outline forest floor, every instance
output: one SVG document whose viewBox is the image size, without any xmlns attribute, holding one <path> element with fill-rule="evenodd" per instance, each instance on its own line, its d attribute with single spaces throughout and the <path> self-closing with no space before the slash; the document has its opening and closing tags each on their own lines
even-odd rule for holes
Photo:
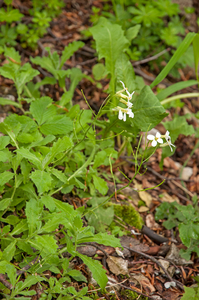
<svg viewBox="0 0 199 300">
<path fill-rule="evenodd" d="M 121 224 L 120 217 L 115 221 L 130 232 L 131 236 L 123 235 L 122 244 L 127 247 L 124 254 L 128 267 L 128 272 L 124 269 L 119 271 L 107 261 L 109 256 L 119 258 L 114 248 L 102 246 L 96 247 L 96 253 L 100 258 L 109 278 L 109 282 L 114 284 L 112 288 L 107 290 L 107 294 L 98 292 L 99 299 L 112 299 L 114 291 L 116 300 L 135 299 L 131 292 L 135 291 L 142 297 L 138 299 L 146 299 L 143 295 L 150 295 L 147 299 L 164 299 L 171 300 L 180 299 L 183 293 L 183 286 L 191 286 L 194 281 L 193 277 L 199 274 L 199 258 L 193 253 L 189 262 L 182 259 L 179 255 L 179 250 L 184 247 L 179 237 L 178 228 L 174 234 L 173 230 L 166 230 L 162 225 L 163 220 L 156 223 L 155 218 L 156 208 L 163 202 L 177 202 L 184 205 L 192 204 L 192 197 L 199 192 L 199 149 L 192 151 L 198 142 L 198 137 L 180 135 L 175 144 L 176 150 L 173 156 L 164 159 L 163 169 L 160 168 L 161 149 L 157 150 L 147 163 L 147 169 L 142 169 L 143 175 L 137 175 L 132 187 L 136 190 L 157 187 L 143 192 L 136 192 L 129 188 L 124 189 L 117 197 L 117 203 L 130 203 L 140 214 L 144 221 L 145 226 L 140 231 L 127 222 Z M 81 31 L 92 25 L 89 20 L 92 13 L 92 5 L 102 8 L 103 1 L 91 1 L 80 0 L 76 1 L 67 1 L 62 13 L 52 22 L 47 34 L 39 40 L 38 47 L 35 51 L 24 49 L 18 44 L 16 48 L 22 56 L 22 60 L 28 62 L 29 58 L 45 54 L 45 47 L 49 47 L 60 53 L 68 43 L 82 39 Z M 88 102 L 93 110 L 97 111 L 108 94 L 103 91 L 107 89 L 109 80 L 105 79 L 101 81 L 102 89 L 98 88 L 87 79 L 83 79 L 76 89 L 73 101 L 79 104 L 81 108 L 88 108 L 82 95 L 82 89 Z M 66 65 L 70 67 L 79 67 L 83 73 L 92 76 L 92 68 L 97 61 L 96 51 L 91 47 L 92 38 L 84 39 L 85 46 L 76 52 Z M 182 100 L 186 104 L 182 107 L 169 108 L 167 120 L 174 114 L 184 115 L 188 113 L 196 113 L 199 109 L 199 102 L 197 98 Z M 127 184 L 117 171 L 117 165 L 130 179 L 134 175 L 135 169 L 134 165 L 129 162 L 129 158 L 124 155 L 113 165 L 113 170 L 122 181 L 121 185 Z M 0 96 L 4 97 L 9 95 L 17 96 L 11 80 L 0 77 Z M 156 75 L 151 72 L 146 65 L 138 65 L 135 69 L 148 85 L 153 81 Z M 53 88 L 49 85 L 42 90 L 43 95 L 52 97 L 54 101 L 59 100 L 63 92 L 56 84 Z M 9 113 L 19 113 L 15 106 L 0 106 L 0 113 L 1 122 Z M 184 70 L 179 70 L 182 80 L 186 80 L 195 75 L 191 68 L 189 74 Z M 193 116 L 188 122 L 195 128 L 199 128 L 199 120 Z M 180 91 L 184 93 L 198 92 L 197 86 L 193 86 Z M 176 79 L 168 77 L 166 81 L 161 83 L 161 87 L 174 83 Z M 161 132 L 165 131 L 161 124 L 155 128 Z M 122 266 L 122 258 L 116 262 Z M 33 295 L 33 300 L 40 299 Z M 144 202 L 140 207 L 140 200 Z M 110 189 L 113 187 L 108 182 Z M 75 198 L 72 203 L 77 203 Z M 110 172 L 109 167 L 106 172 Z"/>
</svg>

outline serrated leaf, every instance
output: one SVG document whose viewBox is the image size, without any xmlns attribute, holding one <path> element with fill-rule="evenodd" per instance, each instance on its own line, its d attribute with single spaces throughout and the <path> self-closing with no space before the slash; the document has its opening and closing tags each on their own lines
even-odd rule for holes
<svg viewBox="0 0 199 300">
<path fill-rule="evenodd" d="M 30 199 L 26 204 L 26 208 L 25 210 L 27 218 L 27 221 L 29 229 L 29 235 L 31 236 L 35 231 L 41 227 L 41 216 L 43 209 L 43 205 L 38 201 L 34 199 Z"/>
<path fill-rule="evenodd" d="M 24 281 L 19 281 L 16 286 L 15 289 L 15 295 L 16 295 L 26 288 L 28 288 L 37 283 L 38 282 L 45 280 L 45 279 L 37 275 L 34 275 L 33 274 L 29 275 Z M 23 298 L 26 299 L 28 298 Z"/>
<path fill-rule="evenodd" d="M 6 149 L 5 148 L 10 142 L 10 137 L 8 136 L 0 136 L 0 150 Z"/>
<path fill-rule="evenodd" d="M 32 63 L 39 65 L 43 68 L 45 69 L 54 75 L 54 76 L 58 81 L 58 78 L 56 70 L 51 59 L 49 58 L 51 57 L 42 56 L 44 57 L 37 57 L 33 58 L 31 57 L 30 59 Z"/>
<path fill-rule="evenodd" d="M 61 224 L 60 217 L 58 218 L 57 213 L 56 215 L 52 215 L 51 213 L 51 219 L 40 229 L 39 233 L 47 232 L 51 232 L 55 231 L 55 229 L 59 226 L 60 222 Z"/>
<path fill-rule="evenodd" d="M 21 155 L 23 157 L 27 159 L 37 167 L 37 168 L 42 169 L 42 166 L 41 161 L 34 153 L 30 152 L 30 150 L 23 148 L 21 148 L 17 150 L 17 153 Z"/>
<path fill-rule="evenodd" d="M 73 130 L 73 124 L 69 117 L 58 115 L 53 117 L 52 118 L 42 125 L 41 125 L 40 129 L 42 133 L 46 135 L 50 134 L 57 135 L 62 134 L 66 134 Z"/>
<path fill-rule="evenodd" d="M 101 178 L 96 176 L 97 175 L 93 175 L 93 182 L 96 189 L 103 195 L 105 195 L 106 194 L 108 190 L 108 186 L 106 181 L 105 180 Z"/>
<path fill-rule="evenodd" d="M 51 189 L 52 179 L 49 173 L 45 172 L 46 171 L 35 170 L 30 176 L 30 177 L 36 186 L 38 190 L 39 194 L 41 194 L 50 190 Z"/>
<path fill-rule="evenodd" d="M 134 113 L 133 123 L 142 131 L 148 131 L 154 127 L 161 122 L 164 117 L 168 115 L 165 111 L 165 110 L 157 98 L 151 90 L 149 86 L 145 86 L 141 91 L 140 95 L 139 95 L 134 103 L 132 110 Z"/>
<path fill-rule="evenodd" d="M 57 178 L 64 183 L 68 182 L 67 181 L 67 178 L 62 171 L 56 169 L 52 169 L 51 171 L 51 175 L 52 174 Z"/>
<path fill-rule="evenodd" d="M 13 173 L 6 171 L 0 174 L 0 186 L 2 186 L 7 183 L 13 178 L 14 174 L 15 173 Z"/>
<path fill-rule="evenodd" d="M 23 65 L 18 72 L 15 81 L 15 83 L 17 87 L 18 93 L 21 94 L 26 83 L 30 81 L 36 76 L 39 74 L 39 71 L 33 69 L 29 63 L 27 63 Z"/>
<path fill-rule="evenodd" d="M 71 219 L 77 215 L 77 213 L 74 209 L 73 206 L 69 205 L 68 203 L 64 203 L 58 200 L 54 199 L 54 200 L 56 207 L 64 213 L 67 219 L 68 217 L 69 221 Z"/>
<path fill-rule="evenodd" d="M 74 53 L 76 51 L 80 48 L 82 48 L 84 45 L 84 43 L 80 41 L 75 41 L 73 42 L 68 44 L 64 49 L 62 53 L 61 59 L 60 68 L 62 68 L 64 64 Z"/>
<path fill-rule="evenodd" d="M 11 261 L 15 253 L 16 249 L 16 244 L 17 240 L 12 241 L 4 250 L 3 253 L 2 260 L 5 260 L 9 262 Z"/>
<path fill-rule="evenodd" d="M 47 208 L 52 212 L 55 210 L 56 206 L 54 202 L 54 200 L 51 196 L 47 195 L 45 195 L 41 197 L 41 200 L 42 202 L 46 207 Z"/>
<path fill-rule="evenodd" d="M 16 276 L 17 278 L 16 274 L 16 270 L 14 266 L 10 264 L 7 264 L 6 269 L 6 273 L 8 277 L 9 278 L 12 285 L 14 286 L 16 282 Z"/>
<path fill-rule="evenodd" d="M 76 255 L 79 256 L 88 267 L 91 270 L 93 277 L 97 282 L 102 289 L 105 288 L 106 285 L 108 281 L 108 279 L 106 275 L 106 271 L 103 269 L 101 264 L 97 261 L 93 259 L 81 254 L 77 252 L 76 251 Z"/>
<path fill-rule="evenodd" d="M 56 240 L 52 237 L 54 236 L 48 235 L 43 235 L 41 236 L 37 236 L 36 235 L 35 240 L 30 240 L 29 243 L 35 248 L 41 251 L 41 255 L 44 257 L 50 254 L 55 254 L 57 250 L 58 246 L 57 247 Z"/>
<path fill-rule="evenodd" d="M 49 97 L 42 97 L 40 98 L 35 100 L 35 101 L 31 103 L 30 107 L 30 111 L 37 122 L 40 125 L 56 114 L 56 110 L 55 106 L 52 106 L 50 110 L 48 106 L 52 103 L 52 99 Z"/>
<path fill-rule="evenodd" d="M 16 49 L 12 47 L 5 47 L 4 54 L 5 56 L 12 59 L 16 62 L 20 64 L 19 65 L 21 64 L 21 57 L 18 51 L 14 50 Z"/>
</svg>

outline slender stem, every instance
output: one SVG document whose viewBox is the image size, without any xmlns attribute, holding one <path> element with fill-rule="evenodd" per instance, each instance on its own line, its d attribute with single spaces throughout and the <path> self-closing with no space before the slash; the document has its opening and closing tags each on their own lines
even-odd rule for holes
<svg viewBox="0 0 199 300">
<path fill-rule="evenodd" d="M 186 94 L 181 94 L 171 97 L 168 98 L 161 101 L 161 103 L 162 105 L 178 99 L 186 98 L 199 97 L 199 93 L 184 93 Z"/>
</svg>

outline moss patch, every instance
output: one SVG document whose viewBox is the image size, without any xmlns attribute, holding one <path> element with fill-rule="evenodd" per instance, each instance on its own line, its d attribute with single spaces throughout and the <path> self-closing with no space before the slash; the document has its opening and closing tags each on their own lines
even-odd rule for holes
<svg viewBox="0 0 199 300">
<path fill-rule="evenodd" d="M 126 300 L 130 299 L 128 300 L 138 299 L 139 296 L 139 300 L 148 300 L 148 297 L 145 297 L 141 295 L 141 296 L 135 292 L 134 291 L 126 290 L 122 290 L 121 293 L 122 296 L 125 296 L 125 300 Z"/>
</svg>

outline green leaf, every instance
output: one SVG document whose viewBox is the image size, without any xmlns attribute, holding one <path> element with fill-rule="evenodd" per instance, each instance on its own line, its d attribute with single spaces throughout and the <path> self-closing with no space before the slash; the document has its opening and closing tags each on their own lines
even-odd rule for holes
<svg viewBox="0 0 199 300">
<path fill-rule="evenodd" d="M 68 203 L 64 203 L 58 200 L 54 199 L 55 204 L 58 209 L 62 211 L 69 220 L 77 215 L 77 213 L 74 209 L 73 206 L 69 205 Z"/>
<path fill-rule="evenodd" d="M 78 244 L 88 242 L 95 242 L 99 244 L 102 244 L 107 246 L 116 247 L 121 247 L 120 240 L 113 236 L 106 233 L 99 233 L 97 234 L 93 235 L 95 236 L 85 237 L 83 238 L 78 240 Z"/>
<path fill-rule="evenodd" d="M 42 133 L 46 135 L 50 134 L 57 135 L 62 134 L 66 134 L 73 130 L 73 124 L 69 117 L 58 115 L 53 117 L 52 118 L 42 125 L 41 125 L 40 129 Z"/>
<path fill-rule="evenodd" d="M 2 257 L 2 260 L 5 260 L 9 262 L 11 261 L 15 253 L 16 249 L 16 244 L 17 240 L 12 241 L 5 249 L 4 249 Z"/>
<path fill-rule="evenodd" d="M 145 86 L 141 91 L 140 95 L 139 95 L 134 103 L 132 110 L 133 111 L 135 116 L 133 120 L 134 125 L 140 129 L 142 131 L 148 131 L 160 123 L 161 120 L 167 115 L 164 108 L 151 90 L 149 86 Z"/>
<path fill-rule="evenodd" d="M 105 64 L 99 63 L 95 64 L 92 68 L 92 72 L 95 79 L 96 80 L 100 80 L 106 76 L 106 69 L 104 65 Z"/>
<path fill-rule="evenodd" d="M 0 136 L 0 150 L 3 150 L 10 142 L 10 137 L 8 136 Z"/>
<path fill-rule="evenodd" d="M 45 195 L 41 197 L 41 200 L 42 202 L 45 206 L 47 208 L 51 211 L 49 212 L 53 212 L 55 210 L 56 206 L 54 202 L 54 200 L 51 196 L 47 195 Z"/>
<path fill-rule="evenodd" d="M 96 189 L 103 195 L 105 195 L 106 194 L 108 190 L 108 186 L 106 181 L 103 179 L 95 175 L 91 176 L 93 177 L 93 182 Z"/>
<path fill-rule="evenodd" d="M 184 293 L 182 298 L 180 299 L 183 300 L 196 300 L 196 293 L 194 289 L 195 288 L 191 288 L 184 286 L 185 293 Z"/>
<path fill-rule="evenodd" d="M 51 102 L 52 104 L 52 99 L 49 97 L 41 97 L 40 99 L 36 99 L 35 101 L 31 103 L 30 107 L 30 111 L 35 119 L 39 125 L 43 124 L 44 122 L 48 120 L 56 114 L 56 110 L 55 106 L 50 106 Z"/>
<path fill-rule="evenodd" d="M 38 82 L 34 85 L 35 90 L 37 90 L 43 85 L 48 84 L 52 85 L 56 84 L 57 81 L 56 80 L 54 77 L 45 77 L 44 79 Z"/>
<path fill-rule="evenodd" d="M 64 49 L 62 53 L 60 66 L 60 70 L 62 68 L 64 64 L 74 53 L 76 51 L 80 48 L 82 48 L 84 45 L 84 43 L 80 41 L 75 41 L 73 42 L 68 44 Z"/>
<path fill-rule="evenodd" d="M 14 50 L 16 49 L 12 47 L 11 48 L 9 47 L 5 47 L 4 54 L 5 56 L 14 60 L 14 61 L 19 63 L 20 66 L 21 63 L 21 57 L 18 51 Z"/>
<path fill-rule="evenodd" d="M 41 236 L 37 236 L 36 235 L 35 240 L 30 240 L 29 243 L 35 248 L 41 251 L 42 258 L 43 257 L 45 257 L 50 254 L 55 254 L 57 251 L 58 245 L 57 247 L 56 241 L 53 236 L 49 235 L 43 235 Z"/>
<path fill-rule="evenodd" d="M 45 172 L 46 171 L 35 170 L 30 176 L 30 177 L 36 186 L 38 190 L 39 194 L 41 194 L 50 190 L 51 188 L 52 183 L 52 179 L 49 173 Z"/>
<path fill-rule="evenodd" d="M 106 274 L 106 271 L 103 269 L 101 264 L 97 261 L 93 259 L 81 254 L 77 252 L 76 251 L 76 255 L 79 256 L 88 267 L 91 270 L 93 277 L 97 282 L 102 289 L 105 288 L 106 285 L 108 281 Z"/>
<path fill-rule="evenodd" d="M 15 227 L 13 230 L 10 234 L 13 235 L 17 235 L 21 233 L 22 232 L 26 232 L 24 231 L 28 230 L 28 226 L 27 221 L 26 219 L 22 219 Z"/>
<path fill-rule="evenodd" d="M 23 281 L 19 281 L 16 286 L 14 291 L 14 295 L 21 294 L 20 292 L 26 288 L 28 288 L 37 283 L 38 282 L 45 280 L 45 279 L 37 275 L 31 274 Z M 28 299 L 26 298 L 25 298 L 23 299 Z M 20 299 L 19 297 L 18 299 Z"/>
<path fill-rule="evenodd" d="M 115 70 L 116 77 L 119 84 L 119 88 L 117 84 L 118 91 L 119 90 L 124 89 L 119 81 L 123 81 L 125 85 L 126 86 L 127 86 L 130 93 L 131 93 L 137 88 L 135 79 L 136 79 L 133 67 L 130 61 L 129 62 L 129 57 L 124 53 L 122 53 L 118 58 L 116 61 Z"/>
<path fill-rule="evenodd" d="M 0 151 L 0 161 L 2 162 L 11 161 L 12 157 L 12 155 L 10 151 L 9 151 L 7 147 L 5 150 Z"/>
<path fill-rule="evenodd" d="M 51 217 L 50 219 L 39 231 L 39 233 L 47 232 L 51 232 L 50 233 L 54 231 L 56 231 L 54 230 L 60 226 L 58 225 L 62 222 L 60 222 L 60 218 L 57 217 L 57 212 L 56 215 L 52 215 L 51 213 Z"/>
<path fill-rule="evenodd" d="M 197 80 L 198 80 L 199 76 L 198 78 L 198 72 L 199 56 L 199 50 L 198 52 L 199 46 L 199 34 L 197 34 L 194 39 L 193 42 L 193 46 L 194 58 L 195 72 Z"/>
<path fill-rule="evenodd" d="M 39 71 L 33 69 L 29 63 L 25 63 L 20 69 L 16 75 L 16 78 L 15 83 L 19 94 L 21 94 L 26 83 L 30 81 L 36 76 L 39 74 Z"/>
<path fill-rule="evenodd" d="M 161 82 L 167 75 L 172 68 L 183 54 L 187 49 L 191 43 L 194 39 L 197 34 L 189 32 L 183 41 L 178 48 L 175 53 L 165 67 L 161 72 L 156 78 L 150 86 L 152 88 Z"/>
<path fill-rule="evenodd" d="M 138 24 L 134 26 L 129 28 L 130 29 L 127 29 L 126 33 L 126 37 L 129 41 L 130 42 L 137 36 L 139 31 L 141 27 L 141 26 L 142 25 Z"/>
<path fill-rule="evenodd" d="M 111 74 L 111 76 L 114 76 L 115 68 L 115 64 L 117 59 L 121 53 L 125 50 L 126 50 L 129 45 L 129 42 L 124 35 L 124 31 L 122 29 L 120 25 L 110 23 L 106 18 L 102 17 L 100 17 L 98 24 L 93 27 L 89 29 L 93 36 L 96 42 L 96 48 L 98 53 L 99 59 L 105 58 L 106 66 L 108 74 Z M 109 84 L 113 87 L 111 87 L 111 91 L 114 91 L 115 89 L 114 77 L 112 77 L 112 82 Z"/>
<path fill-rule="evenodd" d="M 80 281 L 87 282 L 87 280 L 85 276 L 78 270 L 71 270 L 67 272 L 67 275 L 71 276 L 73 278 L 77 281 Z"/>
<path fill-rule="evenodd" d="M 8 99 L 4 98 L 1 98 L 0 96 L 0 105 L 11 105 L 16 107 L 21 108 L 21 105 L 18 103 Z"/>
<path fill-rule="evenodd" d="M 9 206 L 12 201 L 12 199 L 11 198 L 7 198 L 0 201 L 0 211 L 2 211 L 8 208 L 6 207 L 10 207 Z"/>
<path fill-rule="evenodd" d="M 95 156 L 94 163 L 93 167 L 94 169 L 100 166 L 101 165 L 103 165 L 103 163 L 105 160 L 105 159 L 107 156 L 106 152 L 103 150 L 101 151 L 99 151 Z"/>
<path fill-rule="evenodd" d="M 18 149 L 17 152 L 19 154 L 23 157 L 27 159 L 37 167 L 37 168 L 42 169 L 42 167 L 41 160 L 34 154 L 29 150 L 22 147 L 23 148 Z"/>
<path fill-rule="evenodd" d="M 29 235 L 31 236 L 35 231 L 41 227 L 41 217 L 43 209 L 43 205 L 38 201 L 34 199 L 30 199 L 26 204 L 26 208 L 25 210 L 27 218 L 27 221 L 29 229 Z M 41 179 L 42 181 L 42 178 Z"/>
<path fill-rule="evenodd" d="M 9 278 L 12 285 L 14 286 L 16 282 L 16 276 L 17 278 L 16 274 L 16 270 L 14 266 L 10 264 L 7 264 L 6 267 L 6 273 L 8 277 Z"/>
<path fill-rule="evenodd" d="M 165 89 L 159 92 L 156 96 L 159 100 L 160 101 L 165 99 L 170 95 L 176 92 L 185 88 L 193 85 L 197 85 L 198 83 L 198 81 L 194 80 L 187 80 L 189 81 L 184 81 L 173 84 Z"/>
<path fill-rule="evenodd" d="M 0 186 L 2 186 L 7 183 L 13 178 L 14 174 L 15 173 L 13 173 L 6 171 L 0 174 Z"/>
<path fill-rule="evenodd" d="M 32 63 L 39 65 L 43 68 L 45 69 L 54 75 L 54 77 L 58 80 L 57 72 L 51 59 L 49 58 L 51 57 L 42 56 L 44 57 L 38 57 L 38 56 L 34 58 L 31 57 L 30 59 Z"/>
<path fill-rule="evenodd" d="M 5 11 L 4 7 L 3 9 L 2 7 L 0 10 L 0 22 L 4 22 L 5 21 L 9 23 L 11 23 L 15 21 L 19 21 L 24 15 L 20 13 L 18 9 L 12 9 L 9 11 Z"/>
</svg>

